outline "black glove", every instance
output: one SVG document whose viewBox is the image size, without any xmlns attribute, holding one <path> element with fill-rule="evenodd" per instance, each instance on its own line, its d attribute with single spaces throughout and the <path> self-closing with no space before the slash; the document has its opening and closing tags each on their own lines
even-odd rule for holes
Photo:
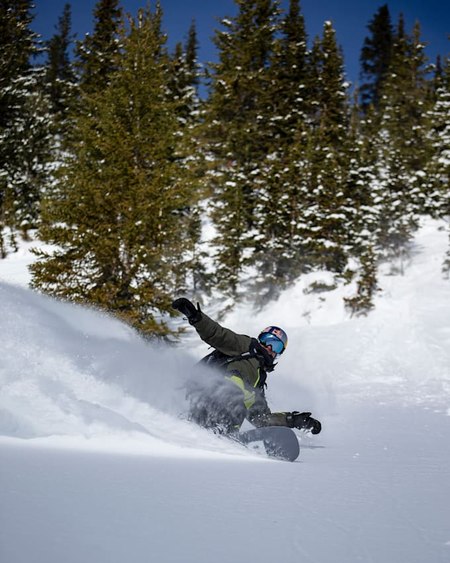
<svg viewBox="0 0 450 563">
<path fill-rule="evenodd" d="M 299 413 L 298 411 L 294 411 L 286 415 L 287 422 L 289 427 L 307 430 L 310 430 L 312 434 L 319 434 L 321 431 L 321 422 L 311 417 L 311 413 L 307 412 Z"/>
<path fill-rule="evenodd" d="M 191 301 L 185 298 L 179 298 L 172 303 L 172 307 L 177 310 L 184 314 L 191 325 L 197 323 L 202 317 L 202 315 L 199 304 L 197 302 L 197 309 Z"/>
</svg>

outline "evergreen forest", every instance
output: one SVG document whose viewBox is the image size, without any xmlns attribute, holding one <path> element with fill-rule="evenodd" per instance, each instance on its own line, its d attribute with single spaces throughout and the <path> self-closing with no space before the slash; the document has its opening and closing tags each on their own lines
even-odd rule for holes
<svg viewBox="0 0 450 563">
<path fill-rule="evenodd" d="M 134 16 L 125 13 L 118 0 L 98 0 L 92 13 L 93 31 L 78 42 L 73 37 L 70 4 L 66 4 L 51 39 L 45 41 L 33 31 L 34 6 L 32 0 L 0 0 L 0 259 L 18 250 L 23 241 L 38 240 L 32 272 L 32 287 L 57 297 L 95 306 L 112 312 L 149 337 L 170 337 L 171 301 L 181 295 L 201 300 L 219 294 L 224 304 L 250 299 L 259 308 L 308 272 L 329 271 L 335 284 L 354 284 L 355 294 L 344 301 L 351 315 L 370 313 L 379 287 L 377 268 L 383 262 L 391 263 L 392 273 L 400 273 L 422 215 L 450 220 L 450 57 L 427 60 L 419 22 L 407 30 L 403 16 L 393 22 L 387 3 L 379 8 L 368 23 L 360 55 L 360 81 L 352 86 L 346 81 L 344 58 L 332 22 L 325 22 L 320 36 L 309 38 L 299 0 L 291 0 L 284 11 L 277 0 L 235 0 L 236 16 L 222 18 L 214 34 L 217 62 L 199 61 L 195 21 L 186 32 L 186 41 L 168 49 L 163 2 L 149 3 Z M 335 285 L 314 284 L 309 291 L 328 291 Z M 450 250 L 442 274 L 450 272 Z"/>
</svg>

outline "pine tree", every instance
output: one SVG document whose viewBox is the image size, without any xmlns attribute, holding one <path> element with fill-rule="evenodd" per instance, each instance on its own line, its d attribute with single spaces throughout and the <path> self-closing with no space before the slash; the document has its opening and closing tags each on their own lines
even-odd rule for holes
<svg viewBox="0 0 450 563">
<path fill-rule="evenodd" d="M 450 216 L 450 58 L 447 58 L 443 67 L 438 68 L 438 72 L 435 77 L 434 82 L 435 93 L 433 106 L 429 113 L 429 118 L 431 125 L 430 136 L 433 152 L 428 165 L 427 176 L 434 180 L 434 189 L 430 194 L 428 203 L 428 207 L 433 215 L 439 217 L 446 217 Z"/>
<path fill-rule="evenodd" d="M 370 106 L 378 108 L 380 101 L 382 87 L 389 71 L 391 62 L 394 36 L 394 32 L 391 20 L 389 9 L 387 4 L 380 7 L 367 27 L 370 32 L 370 36 L 365 38 L 363 47 L 360 56 L 362 84 L 360 88 L 361 100 L 363 110 L 367 111 Z"/>
<path fill-rule="evenodd" d="M 31 10 L 31 2 L 15 2 L 11 0 L 0 3 L 0 257 L 4 258 L 6 254 L 5 227 L 15 226 L 14 197 L 11 188 L 11 168 L 8 169 L 8 165 L 14 158 L 15 148 L 11 138 L 14 120 L 21 114 L 18 105 L 19 90 L 19 82 L 30 71 L 30 57 L 35 51 L 35 37 L 31 32 L 29 27 L 32 21 Z M 13 246 L 16 243 L 12 238 Z"/>
<path fill-rule="evenodd" d="M 66 119 L 73 106 L 73 100 L 76 82 L 75 73 L 72 63 L 69 49 L 74 37 L 71 33 L 71 8 L 70 4 L 65 4 L 63 12 L 58 22 L 56 32 L 53 36 L 47 43 L 47 48 L 48 58 L 46 72 L 46 81 L 48 85 L 49 94 L 52 106 L 52 110 L 58 117 L 60 127 Z"/>
<path fill-rule="evenodd" d="M 117 54 L 121 48 L 118 39 L 122 17 L 122 10 L 119 5 L 119 0 L 98 0 L 94 10 L 94 30 L 92 35 L 87 34 L 84 40 L 77 44 L 77 64 L 80 74 L 80 83 L 84 92 L 95 92 L 105 87 L 109 80 L 109 76 L 117 69 Z"/>
<path fill-rule="evenodd" d="M 377 232 L 380 210 L 378 202 L 380 198 L 378 179 L 375 172 L 377 164 L 377 152 L 374 148 L 372 140 L 373 125 L 372 118 L 374 111 L 373 105 L 363 116 L 358 103 L 359 92 L 355 91 L 347 137 L 348 156 L 347 177 L 345 189 L 348 203 L 345 208 L 344 213 L 346 217 L 347 233 L 347 246 L 352 265 L 346 272 L 345 278 L 349 281 L 356 279 L 357 289 L 355 295 L 344 299 L 346 305 L 353 315 L 367 314 L 374 306 L 373 300 L 379 288 L 377 277 L 377 268 L 379 260 L 379 251 L 377 247 Z"/>
<path fill-rule="evenodd" d="M 323 39 L 315 39 L 311 53 L 306 56 L 303 43 L 305 36 L 302 30 L 295 43 L 303 70 L 290 84 L 285 80 L 286 91 L 296 92 L 292 102 L 299 110 L 295 122 L 290 114 L 286 114 L 294 125 L 285 137 L 291 140 L 285 144 L 279 139 L 279 151 L 269 154 L 262 175 L 264 179 L 258 206 L 258 234 L 254 259 L 257 266 L 256 294 L 264 299 L 277 297 L 280 290 L 303 273 L 315 268 L 325 268 L 338 273 L 344 273 L 349 247 L 348 222 L 353 193 L 348 190 L 347 173 L 349 157 L 348 126 L 349 110 L 343 71 L 343 60 L 331 22 L 324 25 Z M 275 114 L 273 119 L 282 121 L 283 116 Z"/>
<path fill-rule="evenodd" d="M 199 132 L 203 118 L 202 107 L 198 92 L 200 81 L 201 66 L 197 57 L 198 43 L 195 22 L 191 23 L 186 44 L 178 43 L 171 58 L 170 72 L 171 76 L 169 87 L 172 97 L 175 102 L 180 130 L 179 134 L 184 136 L 192 148 L 183 165 L 198 178 L 198 190 L 197 197 L 200 205 L 192 204 L 184 211 L 185 219 L 191 223 L 188 229 L 188 237 L 195 242 L 201 238 L 201 216 L 203 212 L 200 207 L 203 196 L 203 188 L 201 180 L 204 173 L 204 160 L 201 136 Z M 198 244 L 192 244 L 192 276 L 190 280 L 190 290 L 183 293 L 192 292 L 208 293 L 210 286 L 210 276 L 206 271 L 204 260 L 206 253 L 200 250 Z"/>
<path fill-rule="evenodd" d="M 11 246 L 17 250 L 17 242 L 15 234 L 18 230 L 26 238 L 30 229 L 36 226 L 39 216 L 39 204 L 48 173 L 48 159 L 51 141 L 50 129 L 51 117 L 47 112 L 48 100 L 43 92 L 42 79 L 42 70 L 31 67 L 31 57 L 39 52 L 40 47 L 37 35 L 31 30 L 32 16 L 32 2 L 28 0 L 4 0 L 0 5 L 0 254 L 3 258 L 7 251 L 4 237 L 5 227 L 9 228 Z"/>
<path fill-rule="evenodd" d="M 189 29 L 188 40 L 184 47 L 181 42 L 176 45 L 174 53 L 172 57 L 172 79 L 170 87 L 173 97 L 177 100 L 184 100 L 180 105 L 180 119 L 184 119 L 188 121 L 193 118 L 198 119 L 198 114 L 200 102 L 197 89 L 200 81 L 200 66 L 198 62 L 197 54 L 198 44 L 195 24 L 194 21 Z"/>
<path fill-rule="evenodd" d="M 0 116 L 0 126 L 4 127 L 8 122 L 12 104 L 11 99 L 14 95 L 11 86 L 17 78 L 24 75 L 31 67 L 30 59 L 32 55 L 37 53 L 37 36 L 29 29 L 33 19 L 31 12 L 32 6 L 31 0 L 3 0 L 0 4 L 0 83 L 1 93 Z"/>
<path fill-rule="evenodd" d="M 304 18 L 300 7 L 299 0 L 290 0 L 289 11 L 280 23 L 280 31 L 274 43 L 274 52 L 271 63 L 272 79 L 274 83 L 271 89 L 273 97 L 273 115 L 272 124 L 274 149 L 284 150 L 285 146 L 289 147 L 297 134 L 298 128 L 302 126 L 310 113 L 311 93 L 311 67 L 309 63 L 307 44 L 307 36 Z"/>
<path fill-rule="evenodd" d="M 349 203 L 346 191 L 346 178 L 348 163 L 348 147 L 346 142 L 349 116 L 348 101 L 344 76 L 342 52 L 337 44 L 334 30 L 330 21 L 325 23 L 321 42 L 315 42 L 312 54 L 317 77 L 315 114 L 313 118 L 312 128 L 308 135 L 307 148 L 305 153 L 307 163 L 305 174 L 308 184 L 307 192 L 305 196 L 304 231 L 303 236 L 308 246 L 310 264 L 336 272 L 343 272 L 347 261 L 346 242 L 346 216 L 344 212 Z"/>
<path fill-rule="evenodd" d="M 450 58 L 447 58 L 442 66 L 438 65 L 434 81 L 434 104 L 429 113 L 429 117 L 431 124 L 430 139 L 434 150 L 427 169 L 427 177 L 433 179 L 433 189 L 429 195 L 427 208 L 434 217 L 443 218 L 449 221 L 450 217 Z M 448 250 L 443 265 L 443 272 L 450 278 L 450 250 Z"/>
<path fill-rule="evenodd" d="M 306 142 L 311 111 L 310 67 L 307 49 L 307 38 L 304 20 L 298 0 L 291 0 L 288 12 L 279 23 L 279 31 L 276 35 L 270 66 L 272 108 L 268 113 L 270 121 L 268 127 L 271 137 L 266 158 L 262 162 L 256 180 L 261 184 L 256 211 L 257 218 L 254 250 L 251 262 L 256 268 L 256 274 L 251 285 L 251 292 L 258 304 L 264 304 L 267 300 L 276 298 L 281 290 L 304 270 L 303 248 L 298 226 L 302 221 L 302 192 L 306 184 L 304 176 Z"/>
<path fill-rule="evenodd" d="M 165 37 L 161 31 L 162 12 L 158 4 L 155 11 L 141 10 L 136 20 L 131 20 L 129 32 L 122 31 L 120 39 L 124 52 L 112 61 L 115 71 L 109 75 L 109 82 L 101 92 L 85 94 L 81 102 L 87 106 L 76 122 L 77 143 L 63 170 L 64 175 L 59 198 L 47 201 L 41 238 L 56 245 L 57 249 L 53 254 L 38 251 L 39 261 L 33 265 L 33 285 L 55 295 L 93 304 L 114 312 L 147 334 L 168 334 L 168 329 L 160 315 L 171 311 L 170 303 L 175 292 L 182 288 L 189 271 L 193 242 L 188 233 L 191 223 L 185 216 L 185 211 L 195 200 L 192 178 L 186 165 L 187 155 L 191 152 L 186 139 L 180 132 L 176 103 L 170 98 L 170 59 L 165 48 Z"/>
<path fill-rule="evenodd" d="M 267 301 L 276 299 L 284 289 L 302 273 L 307 272 L 311 263 L 308 259 L 304 236 L 305 222 L 305 201 L 308 190 L 308 163 L 305 157 L 305 143 L 301 128 L 298 135 L 293 137 L 292 145 L 286 151 L 284 155 L 278 155 L 272 160 L 268 159 L 260 175 L 264 177 L 257 207 L 257 236 L 255 236 L 254 251 L 251 262 L 256 269 L 250 285 L 251 292 L 257 305 L 264 305 Z"/>
<path fill-rule="evenodd" d="M 383 218 L 380 217 L 379 242 L 389 255 L 398 257 L 403 260 L 407 245 L 417 224 L 418 213 L 423 212 L 430 187 L 425 171 L 431 152 L 431 144 L 429 140 L 429 125 L 427 118 L 429 91 L 426 75 L 427 70 L 423 44 L 420 40 L 420 27 L 417 23 L 411 36 L 405 32 L 403 17 L 400 16 L 392 53 L 391 67 L 382 88 L 379 117 L 380 122 L 379 131 L 373 142 L 378 148 L 378 175 L 383 186 Z"/>
<path fill-rule="evenodd" d="M 255 222 L 255 205 L 259 198 L 261 185 L 258 177 L 261 165 L 273 142 L 271 119 L 273 112 L 272 104 L 270 63 L 273 51 L 274 34 L 277 28 L 279 13 L 278 2 L 270 0 L 235 0 L 239 11 L 234 18 L 221 20 L 224 30 L 216 33 L 215 42 L 219 50 L 220 61 L 212 66 L 211 92 L 206 109 L 205 124 L 205 133 L 211 160 L 209 181 L 213 192 L 214 206 L 212 217 L 218 233 L 217 243 L 218 284 L 236 296 L 240 275 L 245 264 L 245 251 L 253 246 Z"/>
<path fill-rule="evenodd" d="M 195 21 L 192 21 L 188 34 L 188 38 L 185 51 L 185 58 L 188 78 L 190 84 L 197 87 L 199 84 L 200 80 L 199 76 L 201 67 L 198 61 L 198 45 L 197 32 L 196 28 Z"/>
</svg>

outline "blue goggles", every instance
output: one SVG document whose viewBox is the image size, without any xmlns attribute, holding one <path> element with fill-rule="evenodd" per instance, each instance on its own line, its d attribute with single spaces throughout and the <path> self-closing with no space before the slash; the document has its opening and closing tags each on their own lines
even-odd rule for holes
<svg viewBox="0 0 450 563">
<path fill-rule="evenodd" d="M 279 338 L 274 335 L 270 333 L 264 333 L 259 337 L 259 341 L 266 347 L 270 346 L 273 352 L 274 352 L 278 355 L 282 354 L 285 348 L 283 342 Z"/>
</svg>

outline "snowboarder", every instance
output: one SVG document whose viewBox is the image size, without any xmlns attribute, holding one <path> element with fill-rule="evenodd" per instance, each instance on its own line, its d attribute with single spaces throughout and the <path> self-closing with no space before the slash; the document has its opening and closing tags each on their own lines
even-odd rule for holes
<svg viewBox="0 0 450 563">
<path fill-rule="evenodd" d="M 191 419 L 201 425 L 226 433 L 236 433 L 246 418 L 256 427 L 271 426 L 285 426 L 290 428 L 305 429 L 316 435 L 321 431 L 321 422 L 311 417 L 311 412 L 282 412 L 272 413 L 265 398 L 265 392 L 267 373 L 272 372 L 276 364 L 274 360 L 285 351 L 288 339 L 285 331 L 275 326 L 266 327 L 259 335 L 257 339 L 238 334 L 229 329 L 225 328 L 202 312 L 199 305 L 195 307 L 193 303 L 184 297 L 174 300 L 172 306 L 184 315 L 203 341 L 212 346 L 215 350 L 199 362 L 219 369 L 220 377 L 210 379 L 207 386 L 203 382 L 191 385 L 188 394 L 191 401 Z"/>
</svg>

